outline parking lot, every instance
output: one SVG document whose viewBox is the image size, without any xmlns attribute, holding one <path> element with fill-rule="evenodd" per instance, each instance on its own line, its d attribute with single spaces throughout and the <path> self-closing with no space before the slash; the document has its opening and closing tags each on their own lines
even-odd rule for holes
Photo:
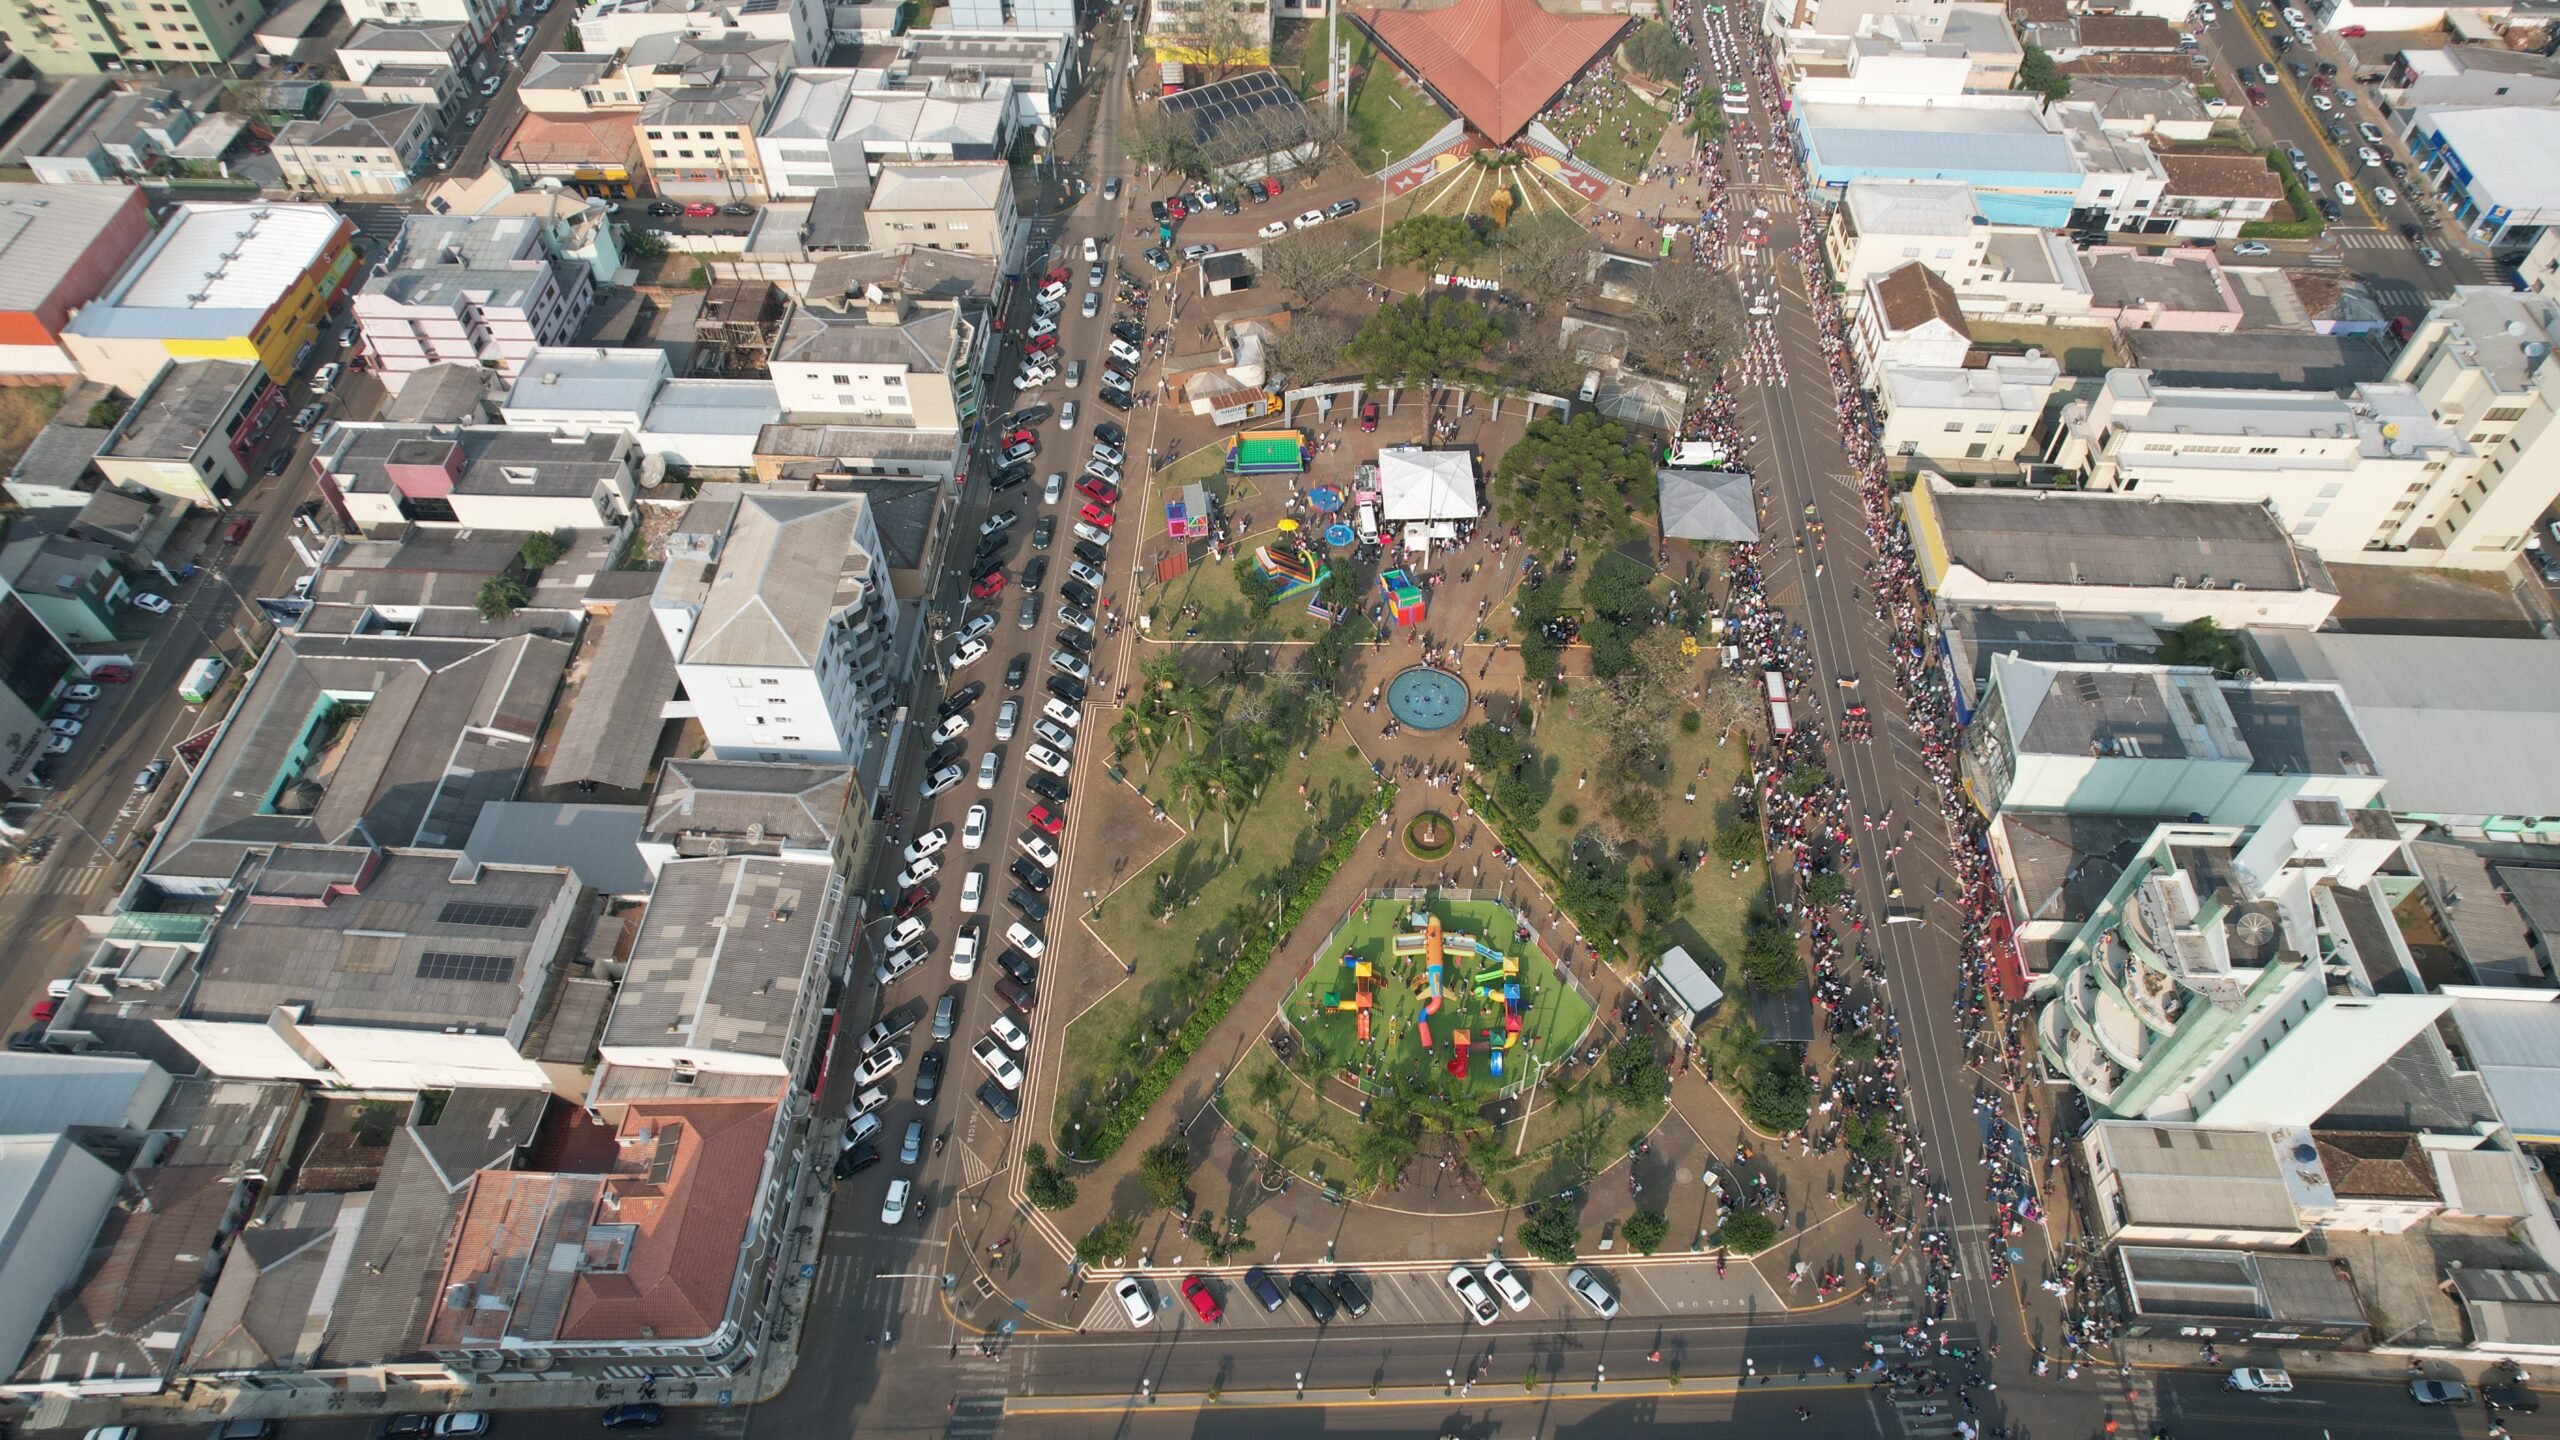
<svg viewBox="0 0 2560 1440">
<path fill-rule="evenodd" d="M 1736 1264 L 1717 1277 L 1712 1260 L 1613 1268 L 1599 1257 L 1585 1263 L 1620 1300 L 1623 1315 L 1649 1317 L 1714 1315 L 1769 1310 L 1781 1302 L 1751 1266 Z M 1373 1297 L 1369 1314 L 1356 1320 L 1338 1311 L 1330 1326 L 1432 1326 L 1464 1322 L 1469 1317 L 1442 1269 L 1377 1272 L 1351 1267 Z M 1266 1311 L 1246 1287 L 1240 1272 L 1204 1276 L 1224 1311 L 1220 1331 L 1306 1329 L 1312 1322 L 1306 1308 L 1286 1289 L 1297 1268 L 1275 1266 L 1269 1272 L 1287 1297 L 1277 1310 Z M 1522 1312 L 1505 1307 L 1488 1332 L 1519 1324 L 1547 1333 L 1569 1322 L 1596 1322 L 1600 1317 L 1566 1288 L 1563 1270 L 1514 1262 L 1513 1270 L 1529 1289 L 1530 1303 Z M 1142 1276 L 1157 1300 L 1158 1327 L 1202 1325 L 1178 1292 L 1186 1272 L 1168 1269 Z M 1087 1333 L 1127 1332 L 1134 1328 L 1108 1284 L 1091 1285 L 1077 1327 Z M 1306 1273 L 1329 1276 L 1336 1267 L 1314 1267 Z M 1482 1276 L 1481 1261 L 1469 1265 Z"/>
</svg>

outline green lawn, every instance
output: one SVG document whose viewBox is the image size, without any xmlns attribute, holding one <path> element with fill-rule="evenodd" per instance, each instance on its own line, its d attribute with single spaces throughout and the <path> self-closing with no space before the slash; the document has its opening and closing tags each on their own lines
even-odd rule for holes
<svg viewBox="0 0 2560 1440">
<path fill-rule="evenodd" d="M 1500 964 L 1473 951 L 1457 950 L 1444 956 L 1441 1002 L 1435 1015 L 1423 1017 L 1428 982 L 1422 957 L 1394 955 L 1394 938 L 1419 931 L 1407 902 L 1372 900 L 1360 903 L 1314 960 L 1289 1002 L 1289 1019 L 1328 1070 L 1354 1070 L 1365 1080 L 1399 1074 L 1424 1089 L 1447 1091 L 1455 1098 L 1491 1094 L 1528 1076 L 1523 1057 L 1548 1065 L 1572 1051 L 1590 1025 L 1592 1008 L 1574 989 L 1557 978 L 1552 964 L 1535 946 L 1512 939 L 1515 922 L 1510 910 L 1490 902 L 1432 902 L 1448 935 L 1470 934 L 1483 946 L 1518 963 L 1523 1039 L 1505 1059 L 1505 1075 L 1493 1076 L 1490 1042 L 1505 1029 L 1505 1002 L 1485 989 L 1501 986 Z M 1358 1040 L 1354 970 L 1343 962 L 1347 954 L 1373 966 L 1370 1042 Z M 1470 1032 L 1472 1053 L 1463 1079 L 1448 1074 L 1457 1030 Z M 1434 1042 L 1428 1051 L 1419 1044 L 1418 1024 L 1430 1027 Z"/>
<path fill-rule="evenodd" d="M 1633 181 L 1656 148 L 1669 116 L 1633 93 L 1611 76 L 1602 88 L 1598 103 L 1585 105 L 1577 114 L 1550 119 L 1550 126 L 1567 142 L 1577 156 L 1617 179 Z"/>
<path fill-rule="evenodd" d="M 1363 169 L 1373 171 L 1406 156 L 1445 127 L 1451 117 L 1385 59 L 1376 55 L 1366 36 L 1345 22 L 1335 21 L 1349 31 L 1347 50 L 1354 87 L 1350 114 L 1355 159 Z M 1330 24 L 1310 24 L 1302 54 L 1301 95 L 1311 95 L 1326 82 Z"/>
<path fill-rule="evenodd" d="M 1374 795 L 1377 784 L 1366 763 L 1347 745 L 1319 744 L 1303 760 L 1292 755 L 1236 826 L 1232 852 L 1223 843 L 1221 816 L 1211 813 L 1187 836 L 1104 898 L 1094 929 L 1119 960 L 1137 965 L 1136 975 L 1070 1024 L 1066 1033 L 1064 1070 L 1056 1113 L 1062 1126 L 1100 1101 L 1115 1079 L 1137 1074 L 1237 950 L 1245 912 L 1270 890 L 1273 875 L 1290 861 L 1311 862 Z M 1193 820 L 1151 776 L 1132 771 L 1130 780 L 1187 825 Z M 1163 886 L 1183 899 L 1167 923 L 1155 919 Z M 1165 751 L 1159 764 L 1170 767 L 1180 756 L 1179 741 Z"/>
</svg>

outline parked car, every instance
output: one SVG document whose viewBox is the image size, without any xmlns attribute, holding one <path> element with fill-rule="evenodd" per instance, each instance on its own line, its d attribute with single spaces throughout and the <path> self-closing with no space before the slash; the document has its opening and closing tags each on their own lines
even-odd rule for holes
<svg viewBox="0 0 2560 1440">
<path fill-rule="evenodd" d="M 1019 1063 L 1005 1045 L 991 1035 L 978 1040 L 972 1048 L 972 1055 L 990 1074 L 998 1085 L 1009 1091 L 1018 1090 L 1023 1083 L 1024 1075 Z"/>
<path fill-rule="evenodd" d="M 1201 1321 L 1210 1324 L 1220 1323 L 1223 1317 L 1223 1308 L 1215 1296 L 1205 1278 L 1195 1274 L 1185 1278 L 1180 1287 L 1181 1294 Z"/>
<path fill-rule="evenodd" d="M 1569 1289 L 1578 1296 L 1604 1321 L 1616 1318 L 1620 1308 L 1618 1299 L 1598 1277 L 1586 1267 L 1574 1266 L 1568 1273 L 1566 1282 Z"/>
<path fill-rule="evenodd" d="M 974 1093 L 978 1101 L 999 1120 L 1008 1123 L 1014 1120 L 1019 1112 L 1019 1104 L 1013 1095 L 991 1079 L 982 1083 Z"/>
<path fill-rule="evenodd" d="M 1484 1274 L 1495 1290 L 1514 1312 L 1527 1310 L 1531 1299 L 1526 1283 L 1500 1258 L 1492 1258 L 1484 1263 Z"/>
<path fill-rule="evenodd" d="M 1462 1264 L 1453 1267 L 1446 1277 L 1446 1282 L 1458 1296 L 1470 1317 L 1480 1326 L 1490 1326 L 1499 1318 L 1500 1310 L 1481 1278 L 1466 1266 Z"/>
<path fill-rule="evenodd" d="M 2469 1385 L 2456 1381 L 2424 1379 L 2410 1382 L 2409 1391 L 2412 1400 L 2423 1406 L 2440 1407 L 2466 1407 L 2475 1403 L 2476 1395 Z"/>
</svg>

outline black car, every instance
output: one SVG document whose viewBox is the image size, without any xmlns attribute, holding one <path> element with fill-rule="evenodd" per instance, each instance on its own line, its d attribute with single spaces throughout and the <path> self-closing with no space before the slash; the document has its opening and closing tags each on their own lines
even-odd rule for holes
<svg viewBox="0 0 2560 1440">
<path fill-rule="evenodd" d="M 930 752 L 925 762 L 924 773 L 930 775 L 949 765 L 957 763 L 966 747 L 963 739 L 954 739 Z"/>
<path fill-rule="evenodd" d="M 1153 219 L 1161 224 L 1172 217 L 1168 206 L 1164 200 L 1158 199 L 1150 202 L 1150 213 Z"/>
<path fill-rule="evenodd" d="M 1091 610 L 1095 602 L 1095 593 L 1091 587 L 1078 580 L 1070 578 L 1060 583 L 1059 592 L 1062 597 L 1084 609 Z"/>
<path fill-rule="evenodd" d="M 1056 638 L 1059 645 L 1072 651 L 1081 656 L 1090 656 L 1095 642 L 1090 635 L 1069 627 L 1062 627 Z"/>
<path fill-rule="evenodd" d="M 1016 947 L 1008 945 L 999 953 L 997 962 L 1004 971 L 1020 983 L 1028 986 L 1037 982 L 1037 964 Z"/>
<path fill-rule="evenodd" d="M 1048 902 L 1022 887 L 1014 887 L 1008 893 L 1007 900 L 1012 907 L 1035 923 L 1044 922 L 1048 912 Z M 14 1038 L 11 1045 L 15 1048 L 16 1043 Z"/>
<path fill-rule="evenodd" d="M 985 687 L 983 681 L 974 681 L 953 692 L 937 705 L 938 718 L 946 719 L 972 706 L 984 693 Z"/>
<path fill-rule="evenodd" d="M 410 1440 L 414 1437 L 429 1437 L 433 1435 L 437 1417 L 431 1414 L 405 1413 L 384 1417 L 375 1430 L 376 1440 Z"/>
<path fill-rule="evenodd" d="M 2338 66 L 2333 62 L 2322 61 L 2316 66 L 2319 74 L 2334 78 L 2338 73 Z"/>
<path fill-rule="evenodd" d="M 39 1023 L 10 1035 L 7 1041 L 7 1048 L 12 1051 L 29 1052 L 41 1050 L 44 1045 L 45 1027 Z"/>
<path fill-rule="evenodd" d="M 2419 226 L 2413 222 L 2402 222 L 2397 229 L 2404 239 L 2414 245 L 2422 240 L 2423 232 Z"/>
<path fill-rule="evenodd" d="M 1008 428 L 1036 425 L 1050 418 L 1053 412 L 1048 404 L 1035 404 L 1014 411 L 1003 424 Z"/>
<path fill-rule="evenodd" d="M 1090 541 L 1079 539 L 1071 551 L 1076 558 L 1089 565 L 1100 567 L 1107 563 L 1108 557 L 1107 549 Z"/>
<path fill-rule="evenodd" d="M 913 1084 L 913 1098 L 918 1105 L 929 1105 L 936 1096 L 945 1065 L 946 1056 L 942 1049 L 936 1048 L 926 1052 L 919 1062 L 919 1068 Z"/>
<path fill-rule="evenodd" d="M 683 205 L 668 201 L 659 200 L 650 202 L 645 209 L 649 216 L 662 218 L 683 214 Z"/>
<path fill-rule="evenodd" d="M 2334 223 L 2342 219 L 2341 207 L 2334 201 L 2323 196 L 2317 202 L 2317 207 L 2325 219 Z"/>
<path fill-rule="evenodd" d="M 1004 675 L 1004 683 L 1009 690 L 1018 690 L 1026 680 L 1030 663 L 1030 656 L 1026 653 L 1015 656 L 1009 662 Z"/>
<path fill-rule="evenodd" d="M 1312 1273 L 1300 1272 L 1292 1277 L 1289 1288 L 1318 1325 L 1328 1325 L 1335 1316 L 1335 1303 L 1325 1287 Z"/>
<path fill-rule="evenodd" d="M 976 548 L 979 563 L 983 564 L 1008 551 L 1013 534 L 1009 527 L 980 539 Z"/>
<path fill-rule="evenodd" d="M 2528 1414 L 2537 1413 L 2540 1407 L 2538 1397 L 2521 1386 L 2513 1383 L 2485 1386 L 2481 1392 L 2482 1401 L 2489 1410 Z"/>
<path fill-rule="evenodd" d="M 1070 788 L 1062 780 L 1036 772 L 1024 778 L 1025 788 L 1054 804 L 1064 804 L 1071 796 Z"/>
<path fill-rule="evenodd" d="M 603 1429 L 656 1428 L 665 1422 L 665 1409 L 655 1402 L 638 1402 L 613 1406 L 603 1413 Z"/>
<path fill-rule="evenodd" d="M 1019 1107 L 1014 1095 L 992 1079 L 981 1085 L 975 1093 L 977 1099 L 1000 1121 L 1010 1123 L 1018 1116 Z"/>
<path fill-rule="evenodd" d="M 1108 329 L 1114 337 L 1134 346 L 1143 343 L 1144 333 L 1143 328 L 1134 321 L 1122 320 L 1113 323 Z M 1100 434 L 1105 426 L 1096 426 L 1096 433 Z M 1112 443 L 1118 444 L 1114 438 Z"/>
<path fill-rule="evenodd" d="M 1096 424 L 1093 432 L 1096 437 L 1116 447 L 1125 445 L 1125 431 L 1116 422 L 1104 421 Z M 1133 323 L 1127 327 L 1134 332 L 1138 329 Z M 1138 343 L 1133 338 L 1130 343 Z M 1116 326 L 1114 333 L 1119 333 Z"/>
<path fill-rule="evenodd" d="M 839 1180 L 847 1179 L 877 1164 L 881 1157 L 876 1145 L 866 1142 L 849 1148 L 841 1152 L 834 1168 L 834 1177 Z"/>
<path fill-rule="evenodd" d="M 1031 478 L 1032 472 L 1029 466 L 1017 464 L 1004 467 L 990 477 L 989 486 L 991 494 L 999 494 L 1027 483 Z"/>
<path fill-rule="evenodd" d="M 1026 857 L 1016 857 L 1008 867 L 1010 873 L 1036 894 L 1045 894 L 1052 884 L 1052 874 L 1044 867 Z"/>
<path fill-rule="evenodd" d="M 2395 156 L 2386 156 L 2383 167 L 2397 180 L 2405 181 L 2407 177 L 2407 165 Z"/>
<path fill-rule="evenodd" d="M 1247 183 L 1244 188 L 1247 196 L 1256 204 L 1267 203 L 1271 197 L 1268 186 L 1259 179 Z"/>
<path fill-rule="evenodd" d="M 1035 550 L 1044 550 L 1049 548 L 1054 538 L 1056 527 L 1056 517 L 1052 515 L 1043 515 L 1035 522 L 1032 538 L 1032 545 Z"/>
<path fill-rule="evenodd" d="M 1240 213 L 1241 207 L 1232 194 L 1222 192 L 1218 198 L 1218 208 L 1223 214 L 1232 215 Z"/>
<path fill-rule="evenodd" d="M 1072 676 L 1060 674 L 1051 676 L 1046 683 L 1050 692 L 1074 704 L 1082 704 L 1087 697 L 1088 687 L 1084 682 Z"/>
<path fill-rule="evenodd" d="M 1131 410 L 1132 400 L 1128 392 L 1119 389 L 1106 387 L 1098 391 L 1097 398 L 1100 402 L 1124 412 Z"/>
<path fill-rule="evenodd" d="M 289 447 L 273 454 L 263 468 L 263 473 L 270 478 L 281 474 L 291 460 L 292 451 Z"/>
<path fill-rule="evenodd" d="M 1370 1308 L 1371 1298 L 1368 1289 L 1355 1273 L 1348 1271 L 1338 1271 L 1331 1276 L 1329 1281 L 1333 1296 L 1344 1312 L 1356 1319 L 1365 1316 Z"/>
<path fill-rule="evenodd" d="M 1026 592 L 1037 592 L 1044 582 L 1049 563 L 1046 556 L 1034 556 L 1023 565 L 1018 584 Z"/>
</svg>

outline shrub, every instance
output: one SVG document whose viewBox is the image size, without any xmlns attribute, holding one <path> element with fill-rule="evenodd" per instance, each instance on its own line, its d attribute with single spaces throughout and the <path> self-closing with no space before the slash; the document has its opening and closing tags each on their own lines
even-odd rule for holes
<svg viewBox="0 0 2560 1440">
<path fill-rule="evenodd" d="M 479 589 L 475 601 L 475 607 L 482 618 L 495 621 L 510 616 L 527 602 L 529 595 L 523 583 L 511 575 L 496 575 L 488 578 Z"/>
<path fill-rule="evenodd" d="M 1160 1207 L 1171 1209 L 1181 1205 L 1187 1197 L 1187 1184 L 1192 1166 L 1187 1144 L 1176 1136 L 1149 1149 L 1141 1158 L 1139 1174 L 1151 1200 Z"/>
<path fill-rule="evenodd" d="M 1114 1217 L 1097 1226 L 1077 1243 L 1075 1253 L 1077 1260 L 1087 1267 L 1101 1266 L 1125 1254 L 1135 1235 L 1135 1223 L 1120 1217 Z"/>
<path fill-rule="evenodd" d="M 567 548 L 552 532 L 540 531 L 529 535 L 520 548 L 519 558 L 529 571 L 540 572 L 560 560 L 567 552 Z"/>
<path fill-rule="evenodd" d="M 1754 1076 L 1743 1106 L 1746 1118 L 1765 1131 L 1784 1133 L 1804 1128 L 1810 1112 L 1811 1084 L 1800 1065 L 1791 1054 L 1773 1054 Z"/>
<path fill-rule="evenodd" d="M 1617 1043 L 1607 1054 L 1608 1076 L 1601 1086 L 1601 1094 L 1623 1106 L 1632 1107 L 1661 1100 L 1668 1083 L 1668 1072 L 1657 1057 L 1652 1039 L 1642 1035 L 1631 1035 Z"/>
<path fill-rule="evenodd" d="M 1711 1239 L 1726 1250 L 1738 1255 L 1752 1255 L 1768 1248 L 1778 1240 L 1778 1227 L 1770 1217 L 1757 1209 L 1740 1208 L 1727 1211 Z"/>
<path fill-rule="evenodd" d="M 1025 1148 L 1025 1196 L 1041 1209 L 1058 1210 L 1072 1207 L 1079 1193 L 1075 1182 L 1054 1165 L 1045 1147 L 1035 1143 Z"/>
<path fill-rule="evenodd" d="M 1570 1265 L 1576 1257 L 1580 1230 L 1572 1202 L 1561 1197 L 1553 1197 L 1535 1205 L 1517 1228 L 1515 1236 L 1530 1254 L 1551 1264 Z"/>
<path fill-rule="evenodd" d="M 1559 808 L 1557 816 L 1559 823 L 1567 827 L 1573 827 L 1579 823 L 1580 813 L 1577 805 L 1569 803 Z"/>
<path fill-rule="evenodd" d="M 1623 1225 L 1623 1235 L 1630 1247 L 1640 1254 L 1652 1255 L 1667 1237 L 1669 1226 L 1666 1217 L 1658 1211 L 1637 1211 Z"/>
</svg>

